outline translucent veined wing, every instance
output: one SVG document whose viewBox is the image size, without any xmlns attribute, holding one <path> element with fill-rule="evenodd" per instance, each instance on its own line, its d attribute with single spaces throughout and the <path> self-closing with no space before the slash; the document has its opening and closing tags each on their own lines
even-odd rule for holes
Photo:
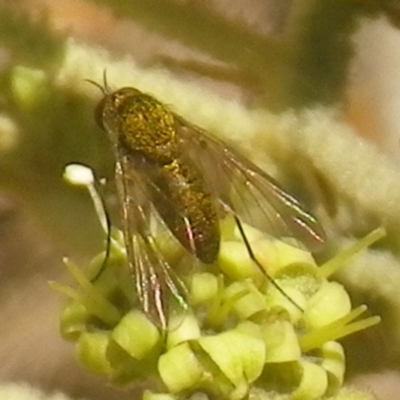
<svg viewBox="0 0 400 400">
<path fill-rule="evenodd" d="M 128 266 L 134 275 L 138 299 L 143 312 L 155 323 L 164 330 L 168 328 L 168 323 L 171 312 L 184 313 L 188 308 L 186 301 L 186 289 L 183 282 L 172 268 L 156 240 L 155 234 L 163 225 L 161 220 L 149 198 L 146 187 L 145 177 L 136 172 L 129 155 L 123 153 L 117 147 L 116 170 L 115 179 L 121 207 L 122 214 L 121 219 L 127 254 Z"/>
<path fill-rule="evenodd" d="M 280 237 L 293 237 L 299 240 L 310 249 L 314 249 L 324 242 L 325 236 L 323 229 L 315 217 L 308 212 L 294 197 L 289 194 L 269 175 L 231 147 L 206 132 L 175 115 L 177 123 L 177 130 L 181 138 L 182 152 L 191 158 L 202 172 L 204 178 L 225 209 L 239 217 L 242 221 L 270 234 Z"/>
</svg>

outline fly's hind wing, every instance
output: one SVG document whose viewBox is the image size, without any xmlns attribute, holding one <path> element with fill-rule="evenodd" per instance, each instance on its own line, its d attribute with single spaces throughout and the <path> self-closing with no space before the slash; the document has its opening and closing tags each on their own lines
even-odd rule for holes
<svg viewBox="0 0 400 400">
<path fill-rule="evenodd" d="M 162 329 L 167 329 L 170 315 L 174 312 L 182 314 L 187 310 L 188 306 L 186 302 L 186 288 L 184 283 L 174 271 L 159 246 L 154 236 L 154 230 L 150 224 L 162 224 L 152 204 L 146 191 L 146 186 L 143 182 L 143 177 L 135 171 L 128 156 L 119 151 L 116 166 L 116 184 L 122 212 L 121 219 L 126 248 L 128 265 L 135 278 L 137 294 L 141 309 L 149 318 L 153 322 Z"/>
<path fill-rule="evenodd" d="M 315 217 L 304 208 L 297 199 L 288 193 L 269 175 L 231 147 L 208 133 L 176 116 L 177 124 L 177 130 L 180 134 L 183 149 L 198 166 L 201 170 L 211 189 L 224 208 L 246 223 L 251 225 L 262 231 L 281 237 L 293 237 L 299 240 L 310 249 L 316 249 L 326 239 L 323 229 Z"/>
</svg>

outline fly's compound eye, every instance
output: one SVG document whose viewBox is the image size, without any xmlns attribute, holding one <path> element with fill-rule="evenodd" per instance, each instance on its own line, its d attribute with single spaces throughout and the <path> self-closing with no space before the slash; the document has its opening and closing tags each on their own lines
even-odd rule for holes
<svg viewBox="0 0 400 400">
<path fill-rule="evenodd" d="M 96 123 L 100 128 L 104 130 L 105 129 L 103 119 L 105 104 L 107 97 L 105 96 L 99 101 L 95 109 L 94 114 L 94 118 Z"/>
</svg>

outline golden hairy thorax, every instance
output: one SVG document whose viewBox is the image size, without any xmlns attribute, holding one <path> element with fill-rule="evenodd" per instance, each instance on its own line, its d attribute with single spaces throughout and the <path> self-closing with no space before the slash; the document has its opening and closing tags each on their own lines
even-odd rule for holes
<svg viewBox="0 0 400 400">
<path fill-rule="evenodd" d="M 124 88 L 109 96 L 104 108 L 104 121 L 110 121 L 110 126 L 113 131 L 118 133 L 117 141 L 128 149 L 129 151 L 138 152 L 149 160 L 160 164 L 169 163 L 175 159 L 179 153 L 174 114 L 163 105 L 155 99 L 132 88 Z"/>
</svg>

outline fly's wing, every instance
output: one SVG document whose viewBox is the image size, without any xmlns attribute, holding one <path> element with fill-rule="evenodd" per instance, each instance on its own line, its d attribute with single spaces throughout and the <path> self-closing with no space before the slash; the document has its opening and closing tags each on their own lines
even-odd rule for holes
<svg viewBox="0 0 400 400">
<path fill-rule="evenodd" d="M 146 192 L 146 185 L 142 183 L 143 177 L 136 173 L 128 156 L 124 155 L 117 148 L 116 179 L 116 184 L 122 210 L 122 224 L 127 254 L 128 265 L 135 277 L 138 299 L 143 312 L 157 325 L 163 329 L 167 328 L 169 315 L 174 311 L 184 313 L 188 307 L 185 299 L 186 295 L 186 289 L 183 282 L 174 271 L 159 246 L 153 234 L 155 230 L 151 225 L 161 223 L 153 205 L 152 205 Z"/>
<path fill-rule="evenodd" d="M 184 152 L 198 165 L 213 192 L 222 204 L 224 209 L 232 213 L 248 224 L 253 226 L 262 231 L 270 233 L 279 237 L 293 237 L 299 240 L 310 249 L 314 249 L 324 242 L 325 235 L 323 229 L 319 223 L 294 197 L 289 194 L 270 176 L 232 148 L 216 138 L 212 137 L 206 132 L 176 116 L 177 126 Z"/>
</svg>

